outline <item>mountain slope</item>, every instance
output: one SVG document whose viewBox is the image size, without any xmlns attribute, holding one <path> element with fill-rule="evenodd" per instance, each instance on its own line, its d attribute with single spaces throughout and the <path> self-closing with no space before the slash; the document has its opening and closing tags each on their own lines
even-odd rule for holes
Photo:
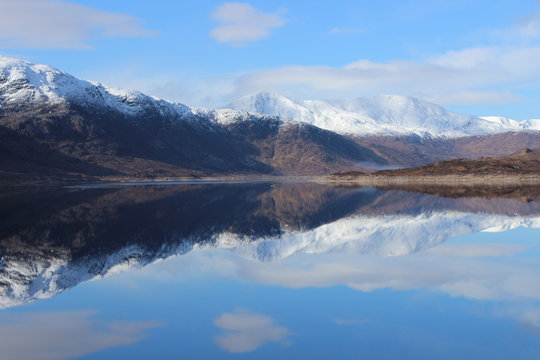
<svg viewBox="0 0 540 360">
<path fill-rule="evenodd" d="M 399 136 L 374 136 L 354 137 L 354 140 L 362 146 L 370 149 L 383 158 L 390 164 L 397 165 L 397 167 L 407 167 L 424 165 L 432 162 L 457 158 L 463 158 L 474 159 L 482 157 L 497 157 L 509 155 L 526 147 L 531 148 L 540 147 L 540 131 L 514 131 L 497 134 L 483 135 L 475 135 L 453 138 L 429 137 L 422 137 L 417 135 Z"/>
<path fill-rule="evenodd" d="M 415 177 L 428 176 L 436 178 L 440 176 L 453 176 L 457 177 L 466 175 L 475 176 L 483 176 L 486 180 L 490 176 L 512 175 L 514 176 L 531 175 L 536 179 L 540 178 L 540 148 L 532 149 L 527 148 L 505 157 L 484 157 L 476 159 L 456 159 L 440 161 L 417 167 L 389 170 L 383 170 L 372 173 L 371 176 L 391 177 L 394 176 Z M 349 172 L 349 173 L 337 174 L 333 175 L 338 179 L 353 179 L 357 176 L 362 177 L 362 173 Z"/>
<path fill-rule="evenodd" d="M 145 95 L 140 92 L 120 89 L 78 79 L 52 67 L 0 56 L 0 179 L 4 182 L 34 182 L 44 178 L 111 177 L 122 179 L 133 177 L 154 178 L 191 176 L 264 174 L 281 175 L 320 175 L 350 170 L 365 171 L 366 167 L 381 168 L 425 165 L 430 162 L 454 158 L 508 155 L 522 147 L 540 147 L 540 131 L 523 131 L 537 127 L 535 120 L 520 123 L 504 118 L 483 119 L 447 112 L 436 105 L 417 99 L 394 96 L 383 96 L 345 101 L 312 101 L 296 102 L 276 95 L 260 94 L 236 103 L 233 107 L 260 112 L 256 113 L 226 109 L 210 110 L 193 108 Z M 291 119 L 259 113 L 278 113 Z"/>
<path fill-rule="evenodd" d="M 307 125 L 284 120 L 277 117 L 233 111 L 218 111 L 190 108 L 184 105 L 154 98 L 135 91 L 124 90 L 82 80 L 51 67 L 0 56 L 0 133 L 5 141 L 0 149 L 0 164 L 7 164 L 3 174 L 40 173 L 46 168 L 50 174 L 101 176 L 106 175 L 148 177 L 220 175 L 228 174 L 323 174 L 353 166 L 358 169 L 357 163 L 364 161 L 384 161 L 369 150 L 345 137 Z M 313 156 L 305 157 L 305 148 L 314 149 Z M 22 143 L 29 145 L 22 150 Z"/>
<path fill-rule="evenodd" d="M 540 175 L 540 148 L 535 149 L 526 149 L 505 157 L 483 157 L 475 160 L 467 159 L 458 159 L 441 161 L 415 168 L 382 171 L 375 173 L 382 175 L 410 175 L 414 176 L 423 175 L 459 175 L 463 174 L 484 175 L 513 175 L 536 174 Z"/>
<path fill-rule="evenodd" d="M 530 122 L 520 123 L 516 121 L 500 118 L 482 118 L 450 112 L 439 106 L 417 98 L 393 95 L 382 95 L 338 101 L 320 100 L 293 100 L 277 94 L 267 93 L 259 93 L 254 95 L 241 98 L 226 106 L 232 109 L 280 116 L 307 123 L 342 134 L 359 136 L 376 135 L 418 135 L 424 137 L 457 137 L 473 135 L 494 134 L 511 131 L 534 130 L 540 130 L 536 123 Z"/>
</svg>

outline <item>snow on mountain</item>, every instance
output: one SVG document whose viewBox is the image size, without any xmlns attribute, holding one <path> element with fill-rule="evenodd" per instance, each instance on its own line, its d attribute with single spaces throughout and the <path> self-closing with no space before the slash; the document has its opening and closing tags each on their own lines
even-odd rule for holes
<svg viewBox="0 0 540 360">
<path fill-rule="evenodd" d="M 80 261 L 71 261 L 68 253 L 44 254 L 35 253 L 32 258 L 4 257 L 0 274 L 0 309 L 17 306 L 33 301 L 52 297 L 83 282 L 101 278 L 120 272 L 134 270 L 165 259 L 192 251 L 202 251 L 212 248 L 226 248 L 238 255 L 255 261 L 274 262 L 301 254 L 346 253 L 378 257 L 401 256 L 423 252 L 439 245 L 452 238 L 482 231 L 505 231 L 520 226 L 540 229 L 540 218 L 534 217 L 507 216 L 447 211 L 421 212 L 416 215 L 362 216 L 345 218 L 304 231 L 284 231 L 281 235 L 266 237 L 254 236 L 244 236 L 229 232 L 215 233 L 202 239 L 193 237 L 181 238 L 175 237 L 175 243 L 150 251 L 136 245 L 131 245 L 121 249 L 117 252 L 84 258 Z"/>
<path fill-rule="evenodd" d="M 192 108 L 191 110 L 193 114 L 206 118 L 216 123 L 223 125 L 239 122 L 253 121 L 270 120 L 270 119 L 278 121 L 282 123 L 288 122 L 287 119 L 282 119 L 272 115 L 256 114 L 243 111 L 238 111 L 230 109 L 218 109 L 214 110 L 202 108 Z"/>
<path fill-rule="evenodd" d="M 193 117 L 194 113 L 192 109 L 185 105 L 149 96 L 137 91 L 118 88 L 91 81 L 80 80 L 71 75 L 52 67 L 33 63 L 0 55 L 0 108 L 18 107 L 30 104 L 37 105 L 60 105 L 72 102 L 80 106 L 92 106 L 103 107 L 116 110 L 126 115 L 136 115 L 146 111 L 156 111 L 162 115 L 167 115 L 173 118 L 181 117 L 185 119 Z M 196 113 L 201 117 L 205 114 L 200 108 Z"/>
<path fill-rule="evenodd" d="M 532 130 L 540 131 L 540 119 L 530 119 L 522 122 L 519 124 L 522 124 L 523 128 L 527 129 Z"/>
<path fill-rule="evenodd" d="M 249 114 L 243 111 L 225 110 L 221 109 L 215 110 L 200 108 L 191 108 L 185 105 L 146 95 L 138 91 L 119 88 L 92 81 L 81 80 L 71 75 L 50 66 L 36 64 L 26 61 L 0 55 L 0 109 L 31 104 L 58 105 L 72 102 L 78 105 L 104 107 L 119 111 L 126 115 L 135 115 L 148 111 L 156 111 L 161 114 L 172 118 L 193 119 L 203 119 L 223 125 L 239 121 L 252 121 L 272 119 L 277 117 L 257 114 Z"/>
<path fill-rule="evenodd" d="M 356 135 L 408 135 L 456 137 L 472 135 L 494 134 L 512 131 L 520 131 L 525 129 L 536 130 L 536 125 L 530 125 L 503 118 L 483 118 L 450 112 L 439 106 L 417 98 L 394 95 L 382 95 L 344 100 L 295 100 L 276 94 L 265 92 L 240 98 L 226 107 L 233 109 L 285 117 L 297 121 L 306 122 L 321 128 L 343 134 Z"/>
<path fill-rule="evenodd" d="M 321 128 L 343 134 L 356 135 L 408 135 L 456 137 L 471 135 L 492 134 L 511 131 L 540 130 L 540 119 L 519 122 L 501 117 L 477 117 L 450 112 L 439 106 L 417 98 L 393 95 L 382 95 L 338 101 L 320 100 L 294 100 L 277 94 L 261 93 L 236 100 L 225 109 L 211 110 L 189 107 L 182 104 L 148 96 L 137 91 L 122 89 L 80 79 L 52 67 L 33 63 L 0 55 L 0 108 L 18 107 L 22 104 L 36 104 L 55 105 L 73 102 L 79 105 L 105 107 L 119 111 L 127 115 L 136 115 L 146 111 L 155 111 L 173 118 L 193 119 L 195 115 L 223 125 L 238 121 L 254 121 L 261 119 L 260 115 L 278 116 L 290 120 L 308 123 Z"/>
<path fill-rule="evenodd" d="M 504 126 L 527 130 L 540 131 L 540 119 L 531 119 L 520 122 L 506 117 L 492 116 L 483 116 L 482 119 L 486 120 L 491 122 L 500 124 Z"/>
<path fill-rule="evenodd" d="M 518 121 L 510 119 L 506 117 L 494 116 L 482 116 L 481 119 L 486 120 L 495 124 L 498 124 L 502 126 L 514 128 L 518 128 L 523 127 Z"/>
</svg>

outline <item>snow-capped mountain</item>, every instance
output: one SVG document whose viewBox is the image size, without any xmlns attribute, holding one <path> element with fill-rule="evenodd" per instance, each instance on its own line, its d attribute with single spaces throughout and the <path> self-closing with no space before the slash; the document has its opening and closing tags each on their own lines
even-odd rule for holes
<svg viewBox="0 0 540 360">
<path fill-rule="evenodd" d="M 191 119 L 197 117 L 199 122 L 204 119 L 223 124 L 249 119 L 260 119 L 244 112 L 283 117 L 282 121 L 290 120 L 307 123 L 323 129 L 350 135 L 410 135 L 454 137 L 501 133 L 510 131 L 531 130 L 540 130 L 540 119 L 519 122 L 501 117 L 478 117 L 450 112 L 439 106 L 417 98 L 394 95 L 382 95 L 345 100 L 294 100 L 277 94 L 267 93 L 260 93 L 238 99 L 224 109 L 214 110 L 195 108 L 146 95 L 136 91 L 118 88 L 90 81 L 81 80 L 60 70 L 54 68 L 0 55 L 0 107 L 4 109 L 17 108 L 23 105 L 34 104 L 56 105 L 74 102 L 81 106 L 95 106 L 111 108 L 126 115 L 135 115 L 151 110 L 172 118 Z"/>
<path fill-rule="evenodd" d="M 18 181 L 22 174 L 28 178 L 51 176 L 58 178 L 89 176 L 172 177 L 236 174 L 321 175 L 353 170 L 365 171 L 367 167 L 378 168 L 389 165 L 401 167 L 423 165 L 430 162 L 459 157 L 504 156 L 526 147 L 540 147 L 540 132 L 520 130 L 540 128 L 538 119 L 521 123 L 501 118 L 479 118 L 447 112 L 442 108 L 418 99 L 395 96 L 382 96 L 344 101 L 294 101 L 277 95 L 261 94 L 237 101 L 228 109 L 211 110 L 195 108 L 146 95 L 136 91 L 120 89 L 80 79 L 52 67 L 0 56 L 0 133 L 6 150 L 0 158 L 0 177 Z M 419 135 L 424 136 L 375 137 L 360 139 L 351 139 L 350 135 Z M 467 135 L 488 134 L 490 138 L 477 139 Z"/>
<path fill-rule="evenodd" d="M 44 104 L 51 106 L 65 104 L 71 101 L 83 106 L 102 106 L 112 108 L 126 114 L 133 114 L 141 111 L 151 106 L 163 113 L 183 115 L 187 115 L 190 111 L 188 107 L 181 104 L 169 102 L 145 95 L 140 92 L 112 87 L 102 84 L 78 79 L 71 75 L 52 67 L 46 65 L 34 64 L 30 62 L 4 56 L 0 56 L 0 104 L 2 108 L 18 107 L 27 104 Z"/>
<path fill-rule="evenodd" d="M 263 92 L 236 100 L 226 107 L 233 109 L 279 116 L 306 123 L 342 134 L 361 136 L 372 135 L 407 135 L 414 134 L 422 136 L 451 137 L 456 137 L 502 133 L 511 131 L 534 130 L 540 130 L 540 123 L 532 121 L 519 122 L 499 117 L 489 117 L 483 118 L 451 112 L 435 104 L 417 98 L 394 95 L 381 95 L 370 97 L 362 97 L 346 100 L 295 100 L 276 94 Z"/>
<path fill-rule="evenodd" d="M 97 82 L 82 80 L 53 67 L 46 65 L 36 64 L 26 61 L 0 55 L 0 109 L 20 108 L 30 104 L 52 106 L 74 103 L 78 106 L 108 108 L 122 113 L 126 115 L 137 115 L 145 112 L 154 111 L 164 116 L 177 119 L 187 120 L 197 118 L 197 121 L 209 120 L 213 122 L 226 124 L 236 121 L 254 120 L 252 116 L 244 112 L 223 109 L 219 110 L 212 110 L 200 108 L 192 108 L 180 103 L 169 101 L 155 97 L 146 95 L 138 91 L 114 87 Z"/>
<path fill-rule="evenodd" d="M 139 92 L 121 89 L 78 79 L 55 68 L 6 57 L 0 58 L 0 124 L 11 131 L 5 136 L 18 138 L 10 142 L 8 154 L 19 154 L 31 149 L 32 158 L 24 160 L 25 168 L 20 170 L 21 160 L 7 158 L 5 167 L 17 173 L 69 172 L 96 175 L 126 174 L 146 177 L 158 175 L 178 176 L 235 173 L 278 173 L 300 171 L 304 173 L 326 173 L 353 167 L 360 161 L 376 159 L 360 146 L 336 134 L 327 134 L 323 130 L 288 121 L 277 117 L 231 110 L 213 110 L 194 108 L 145 95 Z M 307 138 L 301 137 L 292 140 L 299 148 L 311 143 L 318 154 L 314 153 L 310 165 L 308 160 L 301 162 L 310 169 L 300 169 L 298 162 L 283 158 L 296 151 L 292 149 L 280 151 L 278 139 L 297 132 L 305 133 Z M 253 137 L 265 139 L 264 149 L 254 149 Z M 77 160 L 67 160 L 66 155 Z"/>
<path fill-rule="evenodd" d="M 231 173 L 286 174 L 316 175 L 356 168 L 363 161 L 386 163 L 381 158 L 350 139 L 304 123 L 295 122 L 274 116 L 222 109 L 214 110 L 195 108 L 145 95 L 136 91 L 126 90 L 78 79 L 55 68 L 6 57 L 0 57 L 0 135 L 9 139 L 5 159 L 0 157 L 0 166 L 16 174 L 29 173 L 40 175 L 46 172 L 66 176 L 66 172 L 94 176 L 123 175 L 144 177 L 161 176 L 194 176 Z M 21 162 L 20 153 L 30 154 Z M 304 148 L 311 148 L 306 156 Z"/>
</svg>

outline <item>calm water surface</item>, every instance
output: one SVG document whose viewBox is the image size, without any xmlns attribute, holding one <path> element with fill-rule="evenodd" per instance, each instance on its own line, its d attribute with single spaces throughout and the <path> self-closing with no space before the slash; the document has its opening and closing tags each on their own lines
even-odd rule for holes
<svg viewBox="0 0 540 360">
<path fill-rule="evenodd" d="M 428 193 L 294 183 L 232 183 L 68 189 L 29 189 L 4 193 L 0 198 L 0 359 L 69 359 L 540 359 L 540 188 L 470 192 L 429 189 Z"/>
</svg>

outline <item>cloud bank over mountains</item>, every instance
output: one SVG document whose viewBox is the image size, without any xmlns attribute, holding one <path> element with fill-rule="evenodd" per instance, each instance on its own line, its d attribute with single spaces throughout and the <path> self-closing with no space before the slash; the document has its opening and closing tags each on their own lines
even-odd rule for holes
<svg viewBox="0 0 540 360">
<path fill-rule="evenodd" d="M 532 14 L 508 28 L 495 29 L 490 32 L 491 43 L 425 55 L 416 59 L 373 60 L 368 57 L 340 65 L 312 65 L 294 64 L 259 69 L 216 77 L 192 79 L 188 81 L 192 91 L 186 88 L 186 82 L 169 82 L 167 88 L 154 83 L 145 88 L 146 92 L 159 91 L 157 95 L 183 101 L 194 105 L 214 107 L 222 105 L 238 97 L 262 91 L 275 92 L 299 99 L 339 99 L 378 94 L 396 94 L 419 97 L 443 105 L 480 105 L 509 104 L 530 101 L 527 97 L 521 94 L 521 90 L 534 88 L 540 85 L 540 70 L 537 65 L 540 54 L 540 14 Z M 248 4 L 240 3 L 227 3 L 215 10 L 212 16 L 226 24 L 212 30 L 211 36 L 221 42 L 240 45 L 269 36 L 271 28 L 283 26 L 286 22 L 276 14 L 263 14 Z M 375 35 L 363 30 L 336 27 L 329 32 L 333 34 L 355 32 L 367 37 Z M 200 89 L 210 88 L 209 81 L 216 85 L 210 93 L 201 93 Z"/>
<path fill-rule="evenodd" d="M 537 65 L 540 55 L 540 14 L 524 5 L 514 14 L 516 21 L 504 23 L 500 19 L 509 19 L 512 14 L 504 14 L 489 24 L 465 27 L 461 33 L 462 38 L 443 46 L 423 48 L 418 26 L 428 28 L 428 23 L 441 14 L 425 9 L 407 9 L 415 12 L 415 30 L 403 29 L 403 38 L 412 43 L 410 48 L 386 53 L 380 45 L 360 51 L 351 51 L 362 47 L 392 41 L 384 31 L 394 34 L 400 28 L 379 24 L 370 26 L 369 19 L 345 17 L 346 5 L 338 3 L 331 9 L 306 8 L 293 3 L 287 10 L 274 6 L 264 7 L 254 2 L 225 2 L 209 5 L 183 6 L 177 16 L 192 17 L 198 22 L 179 26 L 177 17 L 174 24 L 166 24 L 173 18 L 146 12 L 143 19 L 129 13 L 141 14 L 141 6 L 123 6 L 120 11 L 87 6 L 73 1 L 53 0 L 5 0 L 0 3 L 0 47 L 6 49 L 45 49 L 90 50 L 87 61 L 102 60 L 105 55 L 113 60 L 131 52 L 133 56 L 89 73 L 87 64 L 83 76 L 195 106 L 220 107 L 239 97 L 263 91 L 279 93 L 297 99 L 341 99 L 382 94 L 395 94 L 418 97 L 446 106 L 487 106 L 519 104 L 533 108 L 540 83 L 540 70 Z M 132 44 L 138 50 L 97 55 L 100 46 L 107 47 L 103 40 L 118 38 L 141 38 L 155 36 L 150 44 Z M 183 58 L 197 58 L 196 68 L 182 64 Z M 324 16 L 325 23 L 319 16 L 321 11 L 332 12 Z M 492 115 L 501 111 L 474 114 L 481 116 Z M 156 29 L 150 29 L 143 25 L 146 20 Z M 452 35 L 442 32 L 441 39 Z M 159 57 L 159 67 L 153 62 Z M 184 32 L 174 33 L 179 27 Z"/>
</svg>

